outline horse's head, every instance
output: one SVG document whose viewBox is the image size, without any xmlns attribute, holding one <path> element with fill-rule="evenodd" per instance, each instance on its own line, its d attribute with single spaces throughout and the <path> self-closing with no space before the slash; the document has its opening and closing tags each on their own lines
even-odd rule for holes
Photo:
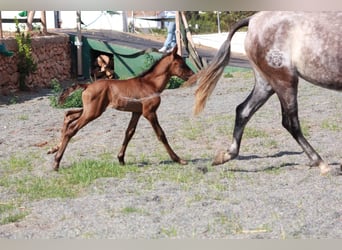
<svg viewBox="0 0 342 250">
<path fill-rule="evenodd" d="M 176 45 L 169 55 L 171 59 L 170 72 L 170 73 L 172 76 L 176 76 L 184 80 L 188 80 L 194 73 L 188 66 L 183 58 L 177 54 L 178 49 Z"/>
</svg>

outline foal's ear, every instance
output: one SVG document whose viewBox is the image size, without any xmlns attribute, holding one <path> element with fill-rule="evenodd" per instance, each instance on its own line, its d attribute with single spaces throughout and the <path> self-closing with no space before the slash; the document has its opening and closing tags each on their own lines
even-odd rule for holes
<svg viewBox="0 0 342 250">
<path fill-rule="evenodd" d="M 177 45 L 173 48 L 172 53 L 174 55 L 176 55 L 178 51 L 178 46 Z"/>
</svg>

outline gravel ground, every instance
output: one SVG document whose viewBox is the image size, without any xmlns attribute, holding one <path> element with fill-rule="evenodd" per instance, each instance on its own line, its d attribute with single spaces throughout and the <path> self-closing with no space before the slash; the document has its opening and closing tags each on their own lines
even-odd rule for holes
<svg viewBox="0 0 342 250">
<path fill-rule="evenodd" d="M 140 171 L 131 173 L 119 178 L 99 178 L 75 198 L 53 198 L 38 200 L 22 199 L 17 209 L 26 211 L 26 216 L 18 221 L 0 225 L 0 238 L 49 238 L 102 238 L 127 239 L 140 238 L 151 239 L 168 238 L 243 239 L 342 238 L 342 175 L 321 176 L 318 168 L 309 169 L 306 155 L 281 125 L 280 105 L 275 96 L 251 119 L 244 137 L 239 158 L 220 166 L 211 167 L 211 159 L 217 150 L 229 147 L 236 107 L 247 95 L 254 85 L 250 73 L 236 73 L 234 78 L 222 78 L 210 99 L 204 112 L 196 118 L 192 114 L 194 87 L 185 89 L 165 90 L 162 95 L 162 103 L 158 111 L 159 120 L 172 146 L 179 155 L 189 161 L 188 165 L 169 164 L 169 158 L 146 120 L 140 119 L 136 133 L 128 147 L 126 161 L 141 166 Z M 16 98 L 0 96 L 0 163 L 19 156 L 34 157 L 34 166 L 31 174 L 55 179 L 60 174 L 52 171 L 53 156 L 45 152 L 58 141 L 65 110 L 51 108 L 49 104 L 50 89 L 43 89 L 33 93 L 18 94 Z M 341 115 L 342 105 L 340 93 L 320 88 L 301 81 L 299 93 L 300 118 L 310 142 L 335 171 L 339 170 L 342 157 L 342 119 Z M 61 168 L 68 168 L 73 162 L 88 159 L 99 159 L 102 153 L 111 153 L 115 162 L 130 117 L 129 113 L 107 110 L 102 116 L 82 129 L 69 145 L 61 164 Z M 0 185 L 1 205 L 13 202 L 17 196 L 12 189 Z M 163 176 L 168 167 L 174 169 L 177 179 Z M 0 165 L 0 176 L 5 172 Z M 187 176 L 186 181 L 181 181 L 182 176 Z M 9 101 L 16 103 L 8 105 Z"/>
</svg>

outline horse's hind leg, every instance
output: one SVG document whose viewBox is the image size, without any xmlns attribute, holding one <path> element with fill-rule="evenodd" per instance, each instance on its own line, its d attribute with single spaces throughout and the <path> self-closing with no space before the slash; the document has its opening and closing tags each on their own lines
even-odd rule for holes
<svg viewBox="0 0 342 250">
<path fill-rule="evenodd" d="M 64 118 L 63 127 L 61 131 L 61 138 L 60 143 L 56 146 L 50 149 L 47 153 L 50 154 L 57 152 L 60 146 L 65 132 L 70 123 L 71 123 L 80 117 L 83 111 L 83 109 L 73 109 L 75 110 L 70 110 L 66 112 Z"/>
<path fill-rule="evenodd" d="M 244 102 L 237 106 L 236 110 L 236 114 L 234 130 L 233 135 L 233 140 L 231 145 L 229 151 L 219 151 L 216 155 L 211 165 L 217 165 L 222 164 L 237 157 L 239 153 L 241 141 L 243 135 L 244 129 L 246 125 L 255 112 L 274 94 L 273 90 L 266 80 L 261 77 L 256 71 L 255 74 L 255 78 L 256 80 L 254 88 Z"/>
<path fill-rule="evenodd" d="M 320 156 L 309 143 L 305 138 L 302 132 L 298 116 L 297 91 L 297 84 L 294 83 L 295 87 L 285 88 L 279 89 L 281 90 L 276 92 L 280 100 L 282 112 L 282 124 L 290 133 L 297 142 L 302 148 L 307 155 L 310 160 L 310 166 L 317 166 L 320 168 L 321 174 L 326 174 L 331 170 L 329 166 L 324 162 Z"/>
<path fill-rule="evenodd" d="M 123 165 L 125 164 L 124 160 L 125 154 L 126 149 L 129 142 L 133 136 L 135 132 L 137 124 L 141 116 L 141 113 L 134 113 L 133 111 L 132 116 L 127 129 L 125 133 L 125 137 L 120 151 L 117 157 L 118 157 L 119 162 L 122 166 Z"/>
<path fill-rule="evenodd" d="M 179 163 L 183 165 L 187 164 L 188 163 L 184 160 L 183 160 L 173 151 L 168 142 L 165 134 L 160 125 L 158 121 L 157 116 L 155 112 L 152 112 L 144 114 L 144 116 L 151 124 L 158 138 L 163 144 L 172 160 Z"/>
</svg>

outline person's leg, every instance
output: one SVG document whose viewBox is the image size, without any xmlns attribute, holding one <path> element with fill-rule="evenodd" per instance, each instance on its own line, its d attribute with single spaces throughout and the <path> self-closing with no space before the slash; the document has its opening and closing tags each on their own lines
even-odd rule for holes
<svg viewBox="0 0 342 250">
<path fill-rule="evenodd" d="M 175 22 L 171 22 L 170 21 L 169 25 L 168 29 L 169 27 L 168 33 L 171 34 L 169 47 L 172 49 L 173 49 L 173 48 L 176 44 L 176 26 Z"/>
<path fill-rule="evenodd" d="M 168 33 L 165 41 L 163 47 L 158 51 L 163 53 L 165 52 L 169 49 L 174 47 L 176 44 L 175 30 L 176 28 L 175 22 L 169 22 L 168 27 Z"/>
</svg>

